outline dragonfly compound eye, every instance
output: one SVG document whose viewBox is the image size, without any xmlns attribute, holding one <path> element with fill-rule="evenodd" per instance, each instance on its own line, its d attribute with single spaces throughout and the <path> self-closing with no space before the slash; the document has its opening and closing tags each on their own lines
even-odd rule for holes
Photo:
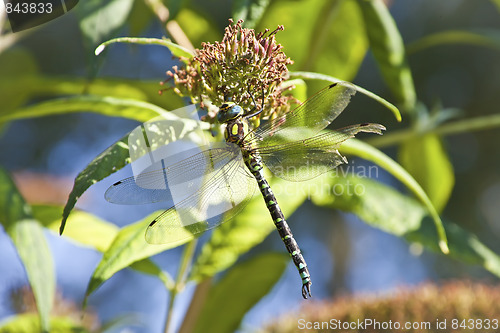
<svg viewBox="0 0 500 333">
<path fill-rule="evenodd" d="M 219 108 L 219 112 L 217 116 L 219 123 L 225 123 L 231 120 L 235 119 L 243 114 L 243 110 L 240 106 L 233 103 L 225 103 Z"/>
</svg>

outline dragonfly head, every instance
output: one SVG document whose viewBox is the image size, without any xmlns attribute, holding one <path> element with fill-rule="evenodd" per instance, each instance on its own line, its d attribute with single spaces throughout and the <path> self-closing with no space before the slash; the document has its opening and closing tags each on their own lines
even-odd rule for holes
<svg viewBox="0 0 500 333">
<path fill-rule="evenodd" d="M 238 105 L 232 102 L 225 102 L 219 109 L 219 111 L 217 117 L 219 123 L 226 123 L 231 120 L 233 120 L 243 115 L 243 109 Z"/>
</svg>

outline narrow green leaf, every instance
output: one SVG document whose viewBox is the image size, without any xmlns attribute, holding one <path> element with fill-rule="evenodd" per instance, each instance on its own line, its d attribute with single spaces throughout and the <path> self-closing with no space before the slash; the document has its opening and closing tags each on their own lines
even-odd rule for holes
<svg viewBox="0 0 500 333">
<path fill-rule="evenodd" d="M 258 256 L 248 261 L 239 264 L 233 267 L 210 291 L 195 327 L 194 332 L 206 332 L 208 326 L 212 332 L 235 332 L 244 316 L 259 300 L 269 292 L 281 276 L 290 260 L 288 255 L 272 253 Z"/>
<path fill-rule="evenodd" d="M 194 55 L 191 51 L 177 44 L 166 38 L 161 39 L 153 38 L 124 37 L 112 39 L 101 44 L 95 49 L 95 54 L 98 55 L 109 45 L 115 43 L 139 44 L 146 45 L 158 45 L 166 47 L 171 51 L 172 55 L 178 58 L 181 58 L 182 61 L 187 62 L 187 60 L 192 58 Z"/>
<path fill-rule="evenodd" d="M 270 0 L 237 0 L 233 2 L 232 15 L 233 18 L 236 22 L 240 19 L 244 20 L 244 27 L 252 29 L 256 26 L 262 17 L 265 13 L 268 6 L 269 6 Z"/>
<path fill-rule="evenodd" d="M 435 126 L 419 129 L 423 135 L 428 133 L 443 136 L 454 134 L 484 130 L 496 128 L 500 127 L 500 114 L 493 114 L 485 116 L 465 119 L 451 122 L 433 127 Z M 367 140 L 370 144 L 379 148 L 394 145 L 398 145 L 402 142 L 410 139 L 415 136 L 415 130 L 410 128 L 392 132 L 380 137 L 371 138 Z"/>
<path fill-rule="evenodd" d="M 399 146 L 398 159 L 401 164 L 415 179 L 422 187 L 438 212 L 443 210 L 451 194 L 454 184 L 454 175 L 452 166 L 439 136 L 432 134 L 415 137 L 405 141 Z"/>
<path fill-rule="evenodd" d="M 397 179 L 401 182 L 425 205 L 434 221 L 437 232 L 439 236 L 439 245 L 443 253 L 447 254 L 449 251 L 447 244 L 447 237 L 440 217 L 426 193 L 413 177 L 400 165 L 382 152 L 367 144 L 355 139 L 352 139 L 345 142 L 339 149 L 340 152 L 350 155 L 354 155 L 373 162 L 386 170 Z"/>
<path fill-rule="evenodd" d="M 43 332 L 36 314 L 25 313 L 9 317 L 0 323 L 0 333 L 26 333 Z M 50 333 L 86 333 L 91 331 L 75 322 L 69 317 L 52 317 L 50 320 Z"/>
<path fill-rule="evenodd" d="M 49 315 L 52 308 L 55 290 L 55 279 L 54 268 L 51 254 L 42 229 L 38 222 L 32 218 L 30 206 L 26 204 L 15 185 L 5 170 L 0 168 L 0 222 L 3 226 L 15 245 L 18 254 L 23 264 L 27 274 L 28 280 L 32 288 L 39 314 L 40 324 L 44 332 L 50 331 Z"/>
<path fill-rule="evenodd" d="M 179 242 L 161 245 L 151 245 L 146 242 L 145 237 L 145 232 L 148 226 L 151 222 L 161 212 L 156 212 L 137 222 L 129 225 L 121 229 L 118 233 L 110 247 L 105 251 L 103 257 L 95 270 L 87 287 L 86 298 L 103 283 L 114 275 L 118 271 L 129 266 L 134 263 L 164 251 L 182 245 L 195 238 L 187 233 L 186 238 Z"/>
<path fill-rule="evenodd" d="M 123 117 L 143 122 L 160 115 L 167 115 L 167 111 L 153 104 L 137 100 L 109 97 L 87 95 L 83 96 L 78 96 L 55 99 L 39 103 L 23 108 L 6 112 L 0 115 L 0 122 L 36 117 L 59 114 L 66 114 L 72 112 L 94 112 L 102 115 Z"/>
<path fill-rule="evenodd" d="M 133 5 L 133 0 L 108 0 L 104 1 L 100 0 L 87 0 L 79 3 L 79 4 L 75 9 L 75 13 L 79 19 L 80 29 L 83 35 L 90 45 L 95 45 L 104 40 L 109 38 L 116 30 L 124 25 Z"/>
<path fill-rule="evenodd" d="M 416 94 L 411 71 L 407 63 L 403 41 L 396 25 L 388 9 L 382 0 L 358 0 L 361 9 L 364 17 L 366 30 L 372 51 L 384 78 L 387 84 L 399 102 L 403 105 L 406 112 L 411 112 L 415 106 L 416 100 Z"/>
<path fill-rule="evenodd" d="M 200 281 L 208 277 L 210 277 L 232 265 L 238 258 L 241 254 L 245 253 L 254 246 L 262 242 L 275 227 L 260 193 L 255 193 L 254 197 L 246 207 L 235 217 L 230 221 L 222 225 L 214 230 L 210 239 L 203 247 L 201 252 L 196 261 L 191 272 L 190 279 Z M 287 217 L 291 214 L 307 199 L 308 193 L 304 188 L 310 186 L 313 188 L 320 185 L 322 179 L 318 178 L 306 182 L 296 183 L 289 182 L 276 178 L 269 177 L 271 187 L 276 196 L 282 210 Z M 276 241 L 280 241 L 278 234 L 276 234 Z"/>
<path fill-rule="evenodd" d="M 174 93 L 172 89 L 164 90 L 161 95 L 157 92 L 161 86 L 157 81 L 137 81 L 126 79 L 96 79 L 89 83 L 88 80 L 76 78 L 70 79 L 66 78 L 28 75 L 4 76 L 0 76 L 0 96 L 8 96 L 9 101 L 22 97 L 15 105 L 10 103 L 3 103 L 0 107 L 0 116 L 5 116 L 16 120 L 14 109 L 19 107 L 27 98 L 44 96 L 79 95 L 85 92 L 85 94 L 109 97 L 122 98 L 129 100 L 135 100 L 146 101 L 169 110 L 173 110 L 181 107 L 185 105 L 181 98 Z M 133 112 L 132 114 L 133 119 L 135 119 Z M 11 96 L 17 96 L 15 99 Z M 121 114 L 115 114 L 116 117 Z M 89 110 L 96 110 L 92 108 Z"/>
<path fill-rule="evenodd" d="M 401 115 L 397 107 L 391 103 L 379 96 L 363 88 L 351 83 L 355 87 L 357 91 L 373 99 L 392 111 L 398 122 L 402 121 Z M 332 76 L 319 73 L 309 72 L 290 72 L 290 78 L 295 78 L 310 79 L 326 81 L 332 83 L 342 82 L 344 81 Z"/>
<path fill-rule="evenodd" d="M 423 37 L 407 45 L 406 48 L 407 54 L 412 54 L 434 46 L 453 44 L 460 44 L 480 46 L 486 47 L 498 50 L 500 50 L 500 32 L 497 30 L 484 30 L 452 30 L 431 34 Z"/>
</svg>

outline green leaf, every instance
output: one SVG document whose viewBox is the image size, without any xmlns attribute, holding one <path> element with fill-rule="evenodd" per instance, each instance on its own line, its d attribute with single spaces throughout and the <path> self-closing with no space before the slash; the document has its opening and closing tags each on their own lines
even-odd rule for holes
<svg viewBox="0 0 500 333">
<path fill-rule="evenodd" d="M 91 247 L 101 252 L 103 252 L 108 249 L 119 230 L 117 226 L 99 218 L 92 214 L 77 210 L 72 213 L 68 219 L 68 226 L 65 230 L 65 237 L 77 242 L 77 244 Z M 63 206 L 47 205 L 32 205 L 33 217 L 39 221 L 43 226 L 55 232 L 58 232 L 61 220 L 63 210 Z"/>
<path fill-rule="evenodd" d="M 190 8 L 183 6 L 177 14 L 176 20 L 180 27 L 194 47 L 199 48 L 203 42 L 211 42 L 222 39 L 215 22 L 211 21 L 205 13 L 199 13 Z"/>
<path fill-rule="evenodd" d="M 80 18 L 80 29 L 84 37 L 91 45 L 95 45 L 103 40 L 107 39 L 118 29 L 124 25 L 133 5 L 133 0 L 108 0 L 104 1 L 100 0 L 87 0 L 81 2 L 75 9 L 75 14 Z"/>
<path fill-rule="evenodd" d="M 382 0 L 358 0 L 365 22 L 366 33 L 370 42 L 371 49 L 386 82 L 398 101 L 403 107 L 406 112 L 411 112 L 415 106 L 416 102 L 416 94 L 411 71 L 408 65 L 402 38 L 394 21 L 388 9 Z"/>
<path fill-rule="evenodd" d="M 174 243 L 159 245 L 151 245 L 146 242 L 145 237 L 145 232 L 148 226 L 151 222 L 161 212 L 156 212 L 137 222 L 129 225 L 121 229 L 118 233 L 110 247 L 104 252 L 103 257 L 95 270 L 87 287 L 86 298 L 103 283 L 114 275 L 118 271 L 129 266 L 134 263 L 169 249 L 179 246 L 188 242 L 195 238 L 189 234 L 181 241 Z M 180 228 L 179 232 L 184 231 Z"/>
<path fill-rule="evenodd" d="M 273 1 L 259 25 L 257 31 L 261 31 L 266 28 L 274 29 L 277 21 L 286 28 L 277 34 L 277 41 L 284 46 L 285 53 L 294 60 L 294 70 L 307 70 L 320 72 L 339 77 L 345 80 L 352 80 L 357 73 L 365 55 L 368 45 L 366 34 L 364 29 L 362 16 L 357 3 L 353 1 L 312 0 L 310 1 L 295 1 L 291 6 L 289 1 Z"/>
<path fill-rule="evenodd" d="M 170 110 L 173 110 L 184 105 L 182 99 L 174 93 L 172 89 L 162 91 L 161 95 L 157 92 L 160 87 L 157 81 L 138 81 L 123 79 L 99 79 L 93 80 L 90 84 L 88 80 L 80 79 L 71 79 L 55 77 L 37 76 L 20 76 L 18 75 L 14 77 L 0 76 L 0 96 L 8 96 L 7 100 L 16 99 L 11 96 L 23 96 L 23 98 L 17 102 L 18 104 L 4 103 L 0 107 L 0 116 L 5 116 L 9 118 L 15 119 L 14 106 L 19 107 L 19 103 L 23 103 L 28 98 L 38 98 L 44 96 L 79 95 L 85 92 L 90 95 L 96 95 L 109 97 L 124 98 L 128 100 L 141 100 L 149 102 Z"/>
<path fill-rule="evenodd" d="M 491 0 L 491 1 L 497 8 L 500 13 L 500 0 Z"/>
<path fill-rule="evenodd" d="M 20 119 L 44 116 L 58 114 L 66 114 L 72 112 L 93 112 L 109 116 L 119 116 L 143 122 L 151 119 L 159 115 L 166 115 L 167 111 L 153 104 L 136 100 L 111 97 L 86 95 L 55 99 L 43 102 L 19 109 L 3 113 L 0 117 L 0 121 L 10 121 L 16 119 Z"/>
<path fill-rule="evenodd" d="M 38 71 L 38 70 L 34 57 L 28 52 L 20 48 L 16 48 L 14 49 L 10 49 L 4 52 L 0 52 L 0 99 L 3 103 L 0 107 L 1 113 L 5 110 L 13 109 L 21 106 L 27 99 L 29 95 L 28 90 L 19 88 L 14 95 L 10 88 L 12 84 L 12 81 L 19 77 L 26 76 L 34 76 Z"/>
<path fill-rule="evenodd" d="M 290 260 L 288 255 L 272 253 L 261 255 L 250 260 L 239 264 L 232 268 L 210 291 L 207 298 L 195 327 L 194 332 L 206 332 L 209 326 L 211 332 L 235 332 L 244 316 L 259 300 L 269 292 L 281 276 Z"/>
<path fill-rule="evenodd" d="M 25 313 L 9 317 L 0 323 L 0 333 L 27 333 L 42 332 L 38 318 L 35 314 Z M 91 331 L 89 330 L 79 324 L 74 322 L 70 317 L 50 317 L 50 333 L 86 333 Z"/>
<path fill-rule="evenodd" d="M 378 166 L 361 166 L 350 170 L 340 169 L 334 173 L 336 177 L 331 176 L 325 179 L 325 190 L 313 193 L 311 199 L 313 203 L 319 206 L 336 208 L 348 212 L 354 213 L 368 224 L 396 236 L 402 236 L 419 228 L 422 221 L 428 213 L 415 199 L 408 197 L 389 187 L 366 177 L 378 177 Z"/>
<path fill-rule="evenodd" d="M 398 159 L 401 164 L 415 179 L 422 187 L 438 212 L 443 210 L 451 194 L 454 184 L 454 175 L 452 166 L 439 136 L 432 134 L 414 137 L 405 141 L 399 146 Z"/>
<path fill-rule="evenodd" d="M 171 51 L 172 55 L 186 62 L 194 56 L 192 52 L 185 48 L 175 43 L 170 40 L 165 38 L 162 39 L 152 38 L 123 37 L 119 38 L 112 39 L 101 44 L 96 48 L 95 53 L 98 56 L 108 45 L 116 43 L 138 44 L 147 45 L 158 45 L 166 47 Z"/>
<path fill-rule="evenodd" d="M 130 28 L 130 33 L 133 37 L 139 35 L 147 28 L 148 28 L 155 18 L 151 10 L 145 3 L 143 0 L 134 0 L 133 6 L 131 10 L 131 14 L 129 20 L 128 20 Z"/>
<path fill-rule="evenodd" d="M 200 281 L 208 277 L 210 277 L 232 265 L 238 258 L 241 254 L 245 253 L 254 246 L 262 242 L 275 227 L 260 193 L 255 193 L 254 197 L 246 207 L 236 216 L 230 221 L 223 224 L 214 230 L 210 239 L 204 246 L 193 267 L 191 272 L 190 279 Z M 276 196 L 282 210 L 287 217 L 301 205 L 308 195 L 307 191 L 304 191 L 304 186 L 319 186 L 321 181 L 320 177 L 306 182 L 296 183 L 289 182 L 276 178 L 269 177 L 271 187 Z M 279 241 L 278 233 L 275 240 Z"/>
<path fill-rule="evenodd" d="M 500 50 L 500 32 L 497 30 L 489 30 L 483 29 L 481 30 L 452 30 L 431 34 L 423 37 L 407 45 L 406 48 L 407 54 L 412 54 L 426 49 L 432 47 L 451 44 L 460 44 L 480 46 L 486 47 L 498 50 Z"/>
<path fill-rule="evenodd" d="M 108 148 L 87 165 L 87 167 L 76 177 L 74 185 L 64 209 L 60 230 L 61 235 L 65 227 L 66 221 L 78 198 L 92 185 L 124 167 L 126 165 L 130 163 L 130 156 L 128 142 L 128 134 Z M 196 120 L 181 118 L 172 113 L 166 113 L 162 115 L 164 119 L 170 121 L 169 136 L 165 136 L 164 140 L 180 140 L 187 136 L 191 135 L 199 129 L 201 125 Z M 171 142 L 157 142 L 158 145 L 170 143 Z"/>
<path fill-rule="evenodd" d="M 397 120 L 400 122 L 402 118 L 400 113 L 397 107 L 391 103 L 379 96 L 363 88 L 351 83 L 355 88 L 359 92 L 373 99 L 392 111 Z M 309 72 L 290 72 L 290 78 L 295 78 L 310 79 L 326 81 L 332 83 L 343 82 L 343 80 L 327 75 L 319 73 Z"/>
<path fill-rule="evenodd" d="M 434 221 L 439 237 L 439 245 L 443 253 L 447 254 L 449 251 L 447 244 L 447 239 L 445 231 L 443 227 L 441 219 L 435 208 L 427 195 L 420 185 L 416 181 L 403 167 L 382 152 L 367 144 L 355 139 L 352 139 L 345 142 L 339 149 L 340 152 L 349 155 L 355 155 L 372 162 L 382 167 L 402 183 L 424 204 Z"/>
<path fill-rule="evenodd" d="M 265 13 L 268 6 L 269 6 L 270 0 L 237 0 L 233 2 L 232 16 L 235 22 L 241 19 L 245 21 L 243 24 L 245 28 L 253 29 L 258 23 L 262 17 Z"/>
<path fill-rule="evenodd" d="M 79 197 L 92 185 L 124 167 L 124 166 L 129 163 L 128 134 L 119 141 L 109 147 L 92 161 L 83 171 L 79 173 L 75 180 L 74 185 L 67 202 L 64 208 L 63 215 L 60 227 L 60 234 L 62 234 L 65 228 L 66 222 L 70 213 Z"/>
<path fill-rule="evenodd" d="M 500 278 L 500 257 L 485 245 L 473 234 L 453 223 L 449 222 L 444 225 L 449 242 L 450 256 L 456 259 L 469 264 L 476 264 L 483 267 Z M 405 236 L 409 241 L 419 243 L 435 251 L 439 251 L 437 245 L 438 236 L 430 221 L 424 220 L 421 226 L 418 230 L 409 233 Z"/>
<path fill-rule="evenodd" d="M 68 226 L 65 230 L 65 237 L 74 241 L 79 245 L 83 245 L 91 247 L 101 252 L 108 250 L 120 229 L 115 225 L 99 218 L 92 214 L 77 210 L 68 217 Z M 41 205 L 32 206 L 33 212 L 33 216 L 45 227 L 55 232 L 59 230 L 60 221 L 63 210 L 63 206 Z M 156 265 L 148 259 L 144 259 L 129 266 L 133 269 L 146 274 L 158 277 L 166 286 L 171 286 L 173 281 Z"/>
<path fill-rule="evenodd" d="M 413 198 L 408 197 L 385 185 L 365 177 L 377 177 L 378 173 L 375 169 L 356 169 L 354 173 L 346 172 L 347 176 L 339 177 L 329 177 L 326 181 L 328 190 L 312 194 L 312 201 L 317 205 L 325 207 L 337 208 L 355 214 L 368 224 L 391 234 L 405 238 L 410 242 L 417 242 L 434 251 L 441 251 L 437 244 L 440 240 L 432 221 L 427 218 L 428 213 L 426 208 Z M 448 239 L 449 249 L 449 256 L 467 263 L 480 265 L 500 278 L 500 257 L 479 241 L 477 237 L 452 223 L 444 221 L 443 225 Z"/>
<path fill-rule="evenodd" d="M 6 171 L 0 168 L 0 222 L 12 240 L 26 271 L 28 279 L 34 294 L 35 300 L 39 313 L 41 325 L 44 331 L 49 331 L 49 315 L 52 308 L 55 290 L 55 277 L 52 257 L 41 226 L 32 217 L 29 205 L 24 200 Z"/>
</svg>

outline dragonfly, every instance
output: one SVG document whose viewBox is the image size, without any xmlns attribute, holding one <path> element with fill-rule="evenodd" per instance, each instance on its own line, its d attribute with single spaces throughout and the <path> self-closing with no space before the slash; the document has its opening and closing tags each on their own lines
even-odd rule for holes
<svg viewBox="0 0 500 333">
<path fill-rule="evenodd" d="M 324 130 L 346 107 L 357 90 L 349 82 L 336 82 L 321 90 L 296 108 L 264 123 L 254 129 L 250 129 L 249 121 L 260 114 L 263 108 L 258 108 L 252 95 L 254 107 L 247 111 L 233 102 L 225 102 L 219 108 L 217 118 L 220 124 L 225 125 L 224 134 L 225 142 L 189 152 L 171 163 L 166 159 L 136 176 L 119 181 L 110 186 L 104 195 L 107 201 L 120 204 L 137 204 L 157 202 L 170 202 L 171 206 L 152 221 L 147 228 L 145 238 L 148 243 L 159 244 L 174 242 L 200 234 L 234 218 L 252 198 L 257 187 L 260 190 L 275 226 L 300 275 L 302 285 L 301 289 L 304 300 L 311 296 L 311 276 L 306 262 L 264 173 L 264 165 L 276 176 L 289 181 L 306 181 L 347 162 L 346 158 L 338 151 L 340 145 L 360 132 L 381 134 L 385 127 L 375 123 L 365 123 L 349 126 L 333 131 Z"/>
</svg>

